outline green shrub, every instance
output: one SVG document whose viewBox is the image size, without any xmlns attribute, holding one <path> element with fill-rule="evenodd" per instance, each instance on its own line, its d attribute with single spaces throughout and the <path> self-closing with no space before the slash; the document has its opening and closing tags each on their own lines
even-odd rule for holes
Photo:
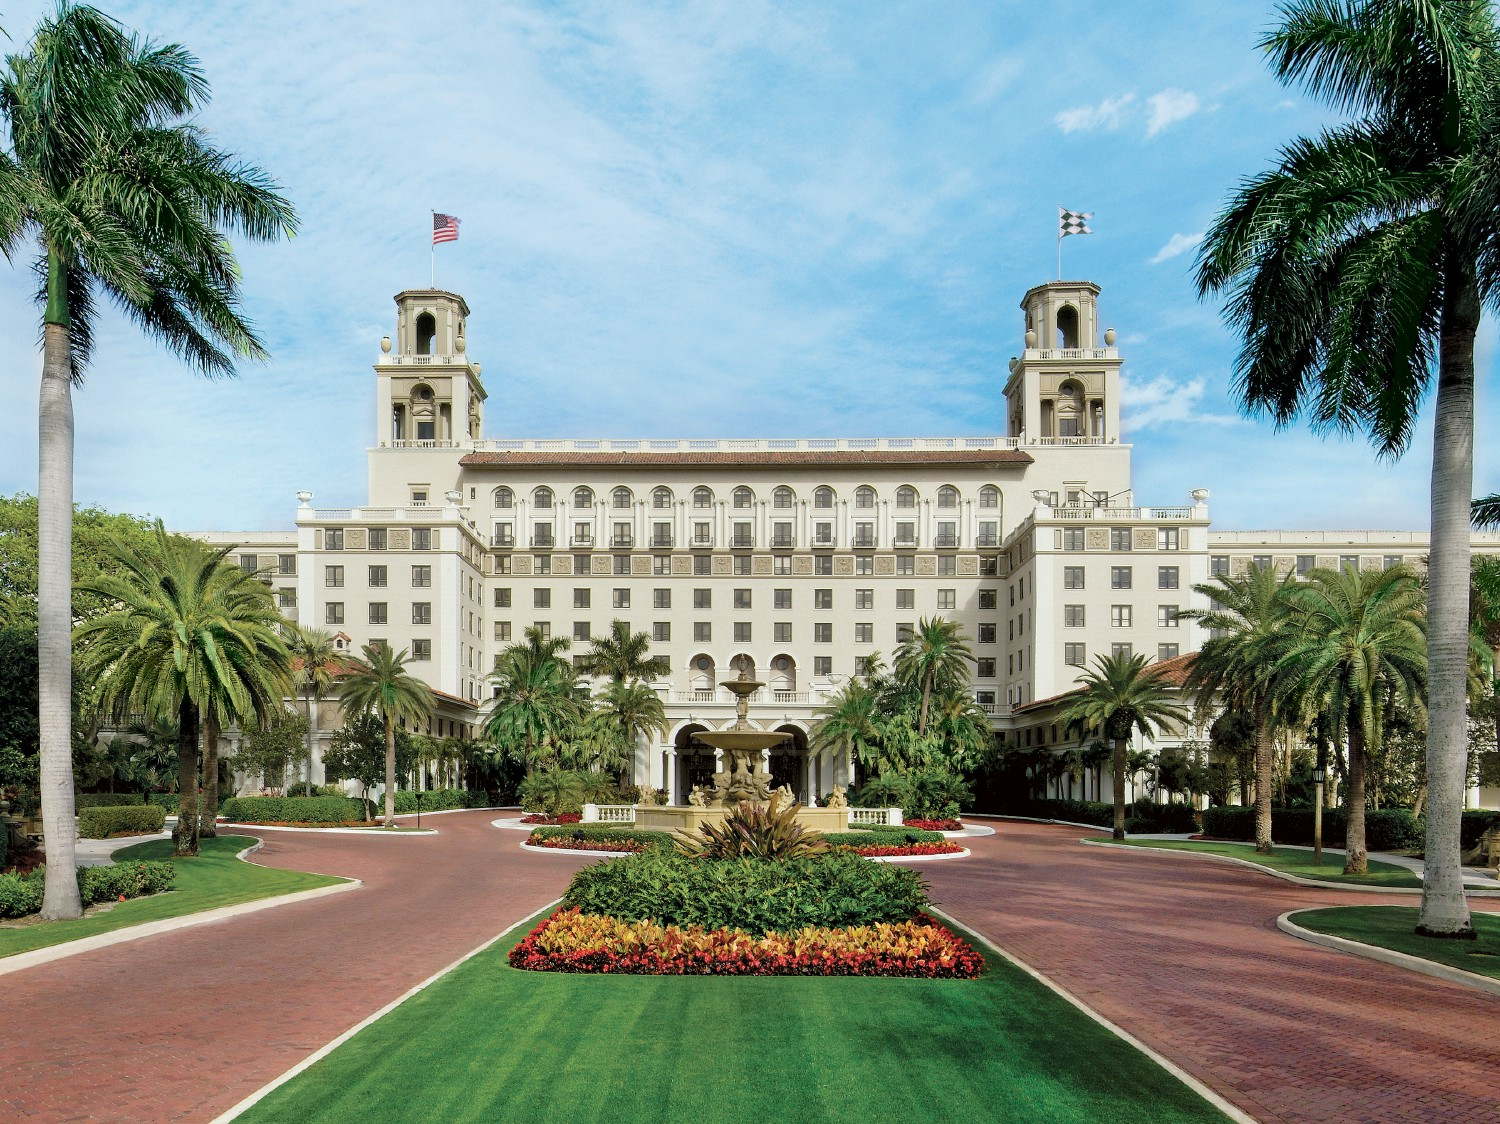
<svg viewBox="0 0 1500 1124">
<path fill-rule="evenodd" d="M 946 837 L 939 832 L 894 826 L 873 826 L 867 830 L 825 833 L 824 837 L 831 846 L 893 846 L 911 843 L 940 843 L 946 841 Z"/>
<path fill-rule="evenodd" d="M 8 864 L 9 843 L 10 833 L 8 825 L 0 821 L 0 871 Z"/>
<path fill-rule="evenodd" d="M 666 831 L 628 828 L 614 825 L 582 824 L 569 824 L 556 826 L 542 826 L 532 829 L 529 839 L 534 842 L 550 839 L 602 840 L 639 843 L 646 846 L 656 845 L 671 846 L 672 834 Z"/>
<path fill-rule="evenodd" d="M 178 815 L 180 808 L 180 793 L 151 793 L 147 799 L 147 803 L 163 808 L 167 815 Z"/>
<path fill-rule="evenodd" d="M 1407 809 L 1378 809 L 1365 812 L 1366 848 L 1371 851 L 1396 851 L 1421 846 L 1423 834 L 1422 823 Z M 1203 811 L 1203 833 L 1214 838 L 1254 841 L 1255 812 L 1253 807 L 1223 806 Z M 1314 810 L 1309 808 L 1272 808 L 1272 843 L 1307 846 L 1313 845 Z M 1323 844 L 1333 847 L 1344 847 L 1347 817 L 1343 807 L 1323 811 Z"/>
<path fill-rule="evenodd" d="M 469 806 L 466 802 L 471 795 L 463 789 L 444 789 L 427 790 L 422 793 L 421 811 L 430 812 L 459 809 Z M 418 808 L 415 791 L 401 790 L 395 793 L 395 809 L 398 814 L 409 814 L 417 812 Z"/>
<path fill-rule="evenodd" d="M 82 903 L 85 907 L 104 901 L 135 897 L 172 889 L 176 867 L 169 861 L 134 862 L 100 867 L 78 867 L 77 875 Z M 0 918 L 22 917 L 40 911 L 44 895 L 46 871 L 45 866 L 23 876 L 14 874 L 0 875 Z"/>
<path fill-rule="evenodd" d="M 1114 820 L 1114 808 L 1112 803 L 1088 801 L 1053 799 L 1018 801 L 1002 807 L 997 814 L 1006 814 L 1035 819 L 1050 819 L 1112 828 Z"/>
<path fill-rule="evenodd" d="M 80 811 L 78 831 L 80 836 L 87 839 L 106 839 L 117 833 L 148 834 L 159 832 L 164 828 L 166 811 L 158 805 L 142 805 L 86 808 Z"/>
<path fill-rule="evenodd" d="M 1478 845 L 1481 837 L 1491 825 L 1500 821 L 1500 811 L 1492 810 L 1470 810 L 1462 812 L 1461 823 L 1461 847 L 1467 851 Z"/>
<path fill-rule="evenodd" d="M 75 808 L 79 810 L 91 808 L 130 806 L 140 806 L 146 801 L 141 793 L 80 793 L 75 796 Z"/>
<path fill-rule="evenodd" d="M 361 801 L 345 797 L 269 797 L 253 796 L 232 798 L 223 802 L 222 813 L 228 821 L 244 823 L 299 823 L 334 824 L 364 819 Z"/>
<path fill-rule="evenodd" d="M 640 854 L 587 867 L 574 875 L 562 905 L 626 920 L 653 920 L 660 924 L 740 929 L 755 935 L 810 926 L 841 927 L 910 920 L 928 904 L 923 879 L 916 872 L 890 864 L 872 863 L 848 851 L 779 861 L 750 858 L 715 862 L 685 857 L 663 848 L 654 848 Z"/>
<path fill-rule="evenodd" d="M 615 786 L 611 779 L 602 774 L 587 770 L 570 770 L 552 769 L 535 772 L 521 781 L 517 789 L 517 801 L 526 812 L 533 813 L 545 813 L 554 817 L 561 814 L 580 814 L 584 803 L 609 804 L 623 804 L 633 802 Z"/>
<path fill-rule="evenodd" d="M 1197 818 L 1197 810 L 1186 804 L 1159 804 L 1144 798 L 1128 806 L 1126 830 L 1132 833 L 1196 833 L 1199 829 Z M 1111 806 L 1111 825 L 1113 823 Z"/>
<path fill-rule="evenodd" d="M 681 831 L 675 834 L 676 846 L 680 853 L 705 860 L 720 861 L 749 857 L 780 861 L 825 853 L 828 846 L 820 834 L 797 822 L 799 807 L 794 800 L 784 808 L 779 807 L 780 796 L 774 795 L 766 805 L 742 802 L 731 808 L 721 822 L 703 822 L 696 832 Z"/>
<path fill-rule="evenodd" d="M 959 817 L 961 807 L 972 803 L 973 794 L 962 777 L 939 768 L 929 767 L 883 774 L 869 779 L 850 795 L 851 803 L 858 807 L 901 807 L 905 819 L 946 819 Z"/>
</svg>

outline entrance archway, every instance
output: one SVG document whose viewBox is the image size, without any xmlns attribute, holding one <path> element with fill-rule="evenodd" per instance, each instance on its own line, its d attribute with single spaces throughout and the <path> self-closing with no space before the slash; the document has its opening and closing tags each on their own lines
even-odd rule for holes
<svg viewBox="0 0 1500 1124">
<path fill-rule="evenodd" d="M 683 727 L 677 734 L 674 743 L 676 749 L 675 760 L 676 774 L 673 787 L 678 805 L 686 805 L 694 785 L 711 786 L 716 766 L 716 760 L 713 748 L 697 739 L 696 735 L 708 731 L 708 727 L 702 724 L 693 724 Z"/>
<path fill-rule="evenodd" d="M 791 739 L 771 748 L 769 767 L 772 777 L 772 788 L 790 785 L 800 804 L 808 804 L 807 768 L 808 748 L 806 732 L 793 724 L 785 724 L 776 728 L 777 732 L 789 734 Z"/>
</svg>

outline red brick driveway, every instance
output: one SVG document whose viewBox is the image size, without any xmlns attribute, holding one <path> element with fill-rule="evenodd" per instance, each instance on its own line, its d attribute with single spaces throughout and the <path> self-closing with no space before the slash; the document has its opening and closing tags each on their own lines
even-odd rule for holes
<svg viewBox="0 0 1500 1124">
<path fill-rule="evenodd" d="M 1295 941 L 1273 928 L 1278 913 L 1297 906 L 1394 899 L 1308 890 L 1220 864 L 1107 851 L 1078 845 L 1079 829 L 999 823 L 997 837 L 975 840 L 972 859 L 925 866 L 939 903 L 1261 1120 L 1500 1120 L 1500 1003 L 1485 995 Z M 589 859 L 521 853 L 518 833 L 490 829 L 491 812 L 440 816 L 438 837 L 394 839 L 267 833 L 257 862 L 362 878 L 365 888 L 86 954 L 5 977 L 8 1023 L 0 1113 L 33 1121 L 211 1119 L 409 988 L 560 894 L 570 874 Z"/>
<path fill-rule="evenodd" d="M 1275 930 L 1276 917 L 1289 909 L 1327 904 L 1416 904 L 1416 896 L 1361 894 L 1305 888 L 1223 863 L 1083 846 L 1079 828 L 996 822 L 997 836 L 971 841 L 974 859 L 926 865 L 936 902 L 1261 1121 L 1500 1121 L 1500 1001 L 1493 996 L 1296 940 Z"/>
</svg>

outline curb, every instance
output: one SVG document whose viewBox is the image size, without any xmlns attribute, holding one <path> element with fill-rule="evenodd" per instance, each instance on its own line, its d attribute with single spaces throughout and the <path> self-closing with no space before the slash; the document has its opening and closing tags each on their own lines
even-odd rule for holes
<svg viewBox="0 0 1500 1124">
<path fill-rule="evenodd" d="M 1284 933 L 1316 945 L 1420 973 L 1500 997 L 1500 980 L 1440 964 L 1426 959 L 1368 944 L 1303 928 L 1290 919 L 1296 915 L 1310 910 L 1304 908 L 1283 913 L 1276 919 L 1277 928 Z"/>
<path fill-rule="evenodd" d="M 1112 842 L 1088 839 L 1078 841 L 1086 846 L 1114 848 L 1118 850 L 1162 856 L 1186 855 L 1194 858 L 1212 860 L 1248 868 L 1287 882 L 1306 887 L 1368 893 L 1406 895 L 1420 895 L 1423 888 L 1368 886 L 1305 878 L 1274 869 L 1255 862 L 1234 857 L 1183 849 L 1121 846 Z M 1465 888 L 1465 897 L 1484 898 L 1500 897 L 1500 891 Z M 1420 881 L 1420 873 L 1412 872 Z"/>
<path fill-rule="evenodd" d="M 348 835 L 382 837 L 400 837 L 435 836 L 440 833 L 434 829 L 411 830 L 399 832 L 393 831 L 385 831 L 378 827 L 362 828 L 331 827 L 325 828 L 303 828 L 251 823 L 236 823 L 226 822 L 222 825 L 227 829 L 296 833 L 312 835 Z"/>
<path fill-rule="evenodd" d="M 551 847 L 533 847 L 527 840 L 518 845 L 525 851 L 532 853 L 545 853 L 595 858 L 621 858 L 639 852 L 613 852 Z M 969 849 L 965 848 L 958 853 L 931 855 L 893 856 L 868 856 L 868 861 L 884 863 L 905 862 L 918 862 L 968 858 L 971 854 Z"/>
<path fill-rule="evenodd" d="M 881 863 L 898 863 L 952 860 L 970 857 L 971 851 L 967 848 L 963 848 L 960 852 L 930 855 L 892 856 L 868 856 L 869 861 Z"/>
<path fill-rule="evenodd" d="M 1078 827 L 1104 833 L 1111 833 L 1113 828 L 1075 821 L 1071 821 L 991 814 L 971 814 L 966 814 L 966 818 L 981 818 L 1015 822 Z"/>
<path fill-rule="evenodd" d="M 963 929 L 993 953 L 1044 986 L 1092 1020 L 1143 1054 L 1191 1089 L 1238 1124 L 1257 1124 L 1256 1119 L 1170 1060 L 1098 1012 L 1054 981 L 1011 953 L 1002 948 L 976 928 L 965 924 L 938 907 L 929 905 L 928 910 L 949 924 Z"/>
<path fill-rule="evenodd" d="M 97 950 L 160 934 L 225 920 L 271 908 L 363 888 L 362 880 L 348 879 L 338 884 L 292 893 L 128 927 L 91 937 L 82 938 L 0 959 L 0 976 Z M 237 853 L 236 858 L 242 861 L 264 845 L 261 840 L 255 840 L 254 844 Z"/>
<path fill-rule="evenodd" d="M 211 1124 L 223 1124 L 234 1119 L 273 1092 L 330 1054 L 361 1031 L 393 1011 L 409 999 L 441 979 L 469 960 L 489 949 L 515 930 L 560 904 L 559 898 L 517 921 L 495 936 L 441 969 L 354 1025 L 280 1075 L 213 1119 Z"/>
</svg>

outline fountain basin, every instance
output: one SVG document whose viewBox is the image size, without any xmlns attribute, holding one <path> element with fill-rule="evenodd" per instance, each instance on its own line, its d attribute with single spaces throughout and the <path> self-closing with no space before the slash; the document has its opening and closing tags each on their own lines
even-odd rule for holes
<svg viewBox="0 0 1500 1124">
<path fill-rule="evenodd" d="M 721 824 L 731 809 L 720 806 L 683 806 L 637 805 L 635 827 L 650 830 L 697 832 L 703 823 Z M 806 829 L 826 833 L 849 831 L 849 808 L 798 807 L 795 821 Z"/>
</svg>

